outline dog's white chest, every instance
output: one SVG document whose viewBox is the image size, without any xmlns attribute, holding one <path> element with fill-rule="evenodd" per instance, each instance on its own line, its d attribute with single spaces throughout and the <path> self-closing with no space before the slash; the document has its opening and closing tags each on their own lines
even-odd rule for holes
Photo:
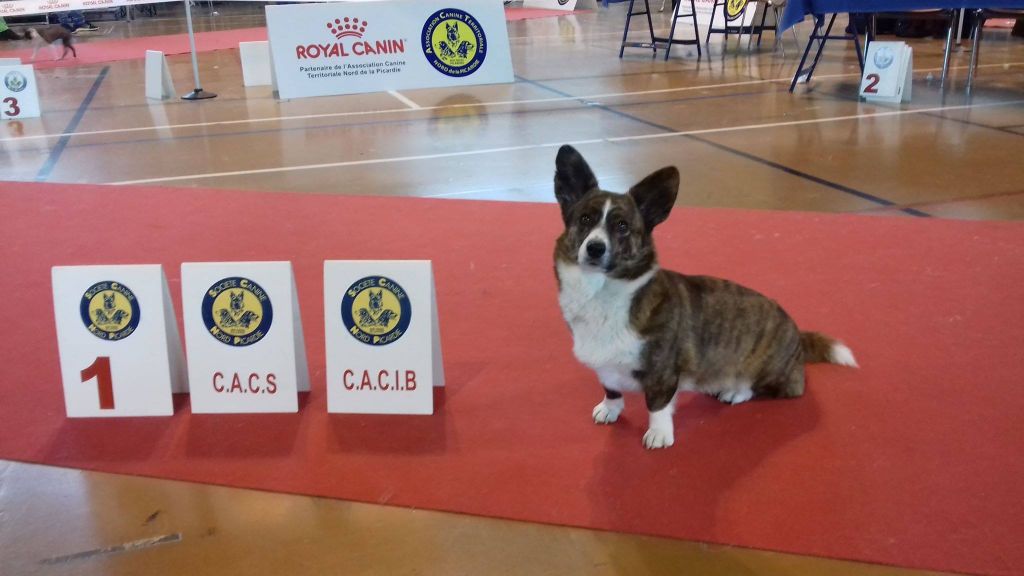
<svg viewBox="0 0 1024 576">
<path fill-rule="evenodd" d="M 574 342 L 574 354 L 580 362 L 595 370 L 602 371 L 611 370 L 628 373 L 638 368 L 644 343 L 632 327 L 630 321 L 630 310 L 635 292 L 650 280 L 653 271 L 636 280 L 626 281 L 608 278 L 602 274 L 583 271 L 579 266 L 558 262 L 557 270 L 561 283 L 559 300 L 563 315 L 572 330 Z"/>
</svg>

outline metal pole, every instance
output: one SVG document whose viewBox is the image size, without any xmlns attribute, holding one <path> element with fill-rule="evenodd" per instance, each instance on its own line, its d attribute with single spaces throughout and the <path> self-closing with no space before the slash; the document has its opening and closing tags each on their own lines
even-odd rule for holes
<svg viewBox="0 0 1024 576">
<path fill-rule="evenodd" d="M 959 12 L 956 46 L 959 47 L 961 46 L 965 15 L 965 9 L 961 9 Z"/>
<path fill-rule="evenodd" d="M 214 93 L 205 91 L 201 88 L 199 73 L 197 56 L 191 9 L 191 0 L 185 0 L 186 17 L 193 69 L 195 89 L 191 92 L 181 97 L 185 100 L 198 100 L 214 98 L 218 95 Z"/>
</svg>

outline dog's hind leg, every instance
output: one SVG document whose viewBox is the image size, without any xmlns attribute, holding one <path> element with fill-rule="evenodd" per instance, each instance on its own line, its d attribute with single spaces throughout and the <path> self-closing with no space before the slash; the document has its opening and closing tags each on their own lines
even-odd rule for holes
<svg viewBox="0 0 1024 576">
<path fill-rule="evenodd" d="M 732 382 L 717 394 L 717 398 L 723 403 L 735 405 L 745 402 L 753 398 L 754 394 L 750 382 L 740 379 L 738 379 Z"/>
</svg>

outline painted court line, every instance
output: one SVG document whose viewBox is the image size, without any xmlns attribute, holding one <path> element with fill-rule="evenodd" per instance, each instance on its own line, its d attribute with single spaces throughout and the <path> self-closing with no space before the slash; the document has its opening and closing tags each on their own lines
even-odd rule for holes
<svg viewBox="0 0 1024 576">
<path fill-rule="evenodd" d="M 220 126 L 256 123 L 364 116 L 380 114 L 401 113 L 466 108 L 525 105 L 532 104 L 594 100 L 655 94 L 767 84 L 792 81 L 790 76 L 781 78 L 763 79 L 650 90 L 530 99 L 487 102 L 399 108 L 378 110 L 342 112 L 333 113 L 267 117 L 220 121 L 149 126 L 77 132 L 69 134 L 48 134 L 0 138 L 0 142 L 21 142 L 61 137 L 73 137 L 129 133 L 149 131 Z M 816 75 L 816 79 L 830 79 L 852 77 L 859 77 L 860 73 L 842 73 L 844 74 Z M 1024 62 L 1012 62 L 977 66 L 999 67 L 1024 65 Z M 937 72 L 942 68 L 918 69 L 915 73 Z M 967 67 L 950 67 L 954 69 Z"/>
<path fill-rule="evenodd" d="M 404 162 L 491 154 L 545 148 L 555 148 L 564 144 L 581 145 L 646 140 L 709 134 L 726 133 L 738 131 L 837 122 L 841 121 L 891 117 L 927 113 L 932 112 L 1023 104 L 1024 100 L 1014 100 L 1005 102 L 925 108 L 914 110 L 898 110 L 803 120 L 768 123 L 640 135 L 522 145 L 442 153 L 349 161 L 235 171 L 207 173 L 111 182 L 115 185 L 147 184 L 154 183 L 288 172 L 318 169 Z"/>
<path fill-rule="evenodd" d="M 99 88 L 107 76 L 110 69 L 107 65 L 99 73 L 61 137 L 51 151 L 35 177 L 35 181 L 42 182 L 47 181 L 69 142 L 71 136 L 81 121 L 94 98 Z"/>
<path fill-rule="evenodd" d="M 891 201 L 851 187 L 773 161 L 693 134 L 688 134 L 684 137 L 730 154 L 735 155 L 760 164 L 815 183 L 849 195 L 881 205 L 893 205 Z M 604 111 L 665 132 L 675 132 L 674 128 L 651 121 L 628 113 L 622 110 L 625 105 L 620 105 L 615 108 L 596 103 L 590 103 L 594 107 Z M 527 82 L 549 91 L 562 95 L 568 94 L 539 82 L 517 76 L 518 80 Z M 927 216 L 927 214 L 916 210 L 909 209 L 904 211 L 915 216 Z"/>
<path fill-rule="evenodd" d="M 315 126 L 297 125 L 259 128 L 253 127 L 243 127 L 237 130 L 225 130 L 212 133 L 205 131 L 189 134 L 176 135 L 172 134 L 144 135 L 136 139 L 121 139 L 105 141 L 86 142 L 68 146 L 78 150 L 105 147 L 119 147 L 170 141 L 181 142 L 193 140 L 276 134 L 280 135 L 298 132 L 304 132 L 321 130 L 354 129 L 376 126 L 395 126 L 421 123 L 428 119 L 414 116 L 403 116 L 395 119 L 375 119 L 352 121 L 340 123 L 329 121 L 319 122 Z M 636 106 L 648 106 L 660 104 L 678 104 L 703 100 L 722 99 L 736 99 L 767 94 L 767 91 L 745 91 L 743 92 L 722 92 L 715 94 L 702 94 L 691 96 L 661 98 L 638 102 L 615 104 L 615 109 L 626 109 Z M 560 111 L 564 108 L 550 107 L 538 107 L 526 110 L 510 109 L 488 111 L 486 115 L 490 118 L 501 118 L 505 117 L 524 118 L 529 114 L 549 115 Z M 568 113 L 580 111 L 588 112 L 597 109 L 608 109 L 604 106 L 591 102 L 585 107 L 563 109 Z M 461 113 L 450 118 L 465 118 L 471 115 Z M 670 131 L 676 128 L 665 128 Z"/>
<path fill-rule="evenodd" d="M 1016 190 L 1018 191 L 1000 192 L 975 196 L 966 196 L 951 198 L 932 200 L 924 202 L 910 203 L 887 206 L 880 206 L 852 211 L 855 213 L 874 213 L 917 208 L 925 209 L 936 206 L 972 202 L 983 202 L 994 199 L 1000 199 L 1011 198 L 1019 196 L 1024 197 L 1024 190 Z"/>
<path fill-rule="evenodd" d="M 540 35 L 538 36 L 509 36 L 509 40 L 525 40 L 546 39 L 556 39 L 564 41 L 565 39 L 564 35 Z M 583 40 L 600 37 L 619 37 L 623 34 L 620 32 L 605 32 L 601 33 L 588 33 L 583 35 Z M 655 30 L 655 35 L 663 36 L 668 33 L 668 29 L 663 30 Z"/>
<path fill-rule="evenodd" d="M 95 549 L 67 555 L 48 558 L 41 560 L 39 564 L 48 565 L 60 565 L 82 560 L 92 559 L 98 556 L 104 556 L 144 549 L 168 543 L 176 543 L 182 540 L 181 532 L 162 536 L 132 541 L 118 545 Z"/>
<path fill-rule="evenodd" d="M 421 109 L 422 107 L 417 104 L 412 100 L 396 91 L 392 90 L 387 92 L 388 93 L 411 109 Z"/>
</svg>

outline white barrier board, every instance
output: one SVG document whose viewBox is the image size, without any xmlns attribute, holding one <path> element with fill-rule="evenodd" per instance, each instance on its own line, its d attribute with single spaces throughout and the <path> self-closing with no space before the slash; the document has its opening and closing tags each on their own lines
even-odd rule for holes
<svg viewBox="0 0 1024 576">
<path fill-rule="evenodd" d="M 38 117 L 40 116 L 40 110 L 37 84 L 33 66 L 29 65 L 0 66 L 0 119 L 9 120 Z"/>
<path fill-rule="evenodd" d="M 290 262 L 232 262 L 228 263 L 182 263 L 182 297 L 192 408 L 192 413 L 298 412 L 298 391 L 309 391 L 309 380 L 298 301 Z"/>
<path fill-rule="evenodd" d="M 145 91 L 147 99 L 164 100 L 176 97 L 173 81 L 164 53 L 159 51 L 147 50 L 145 58 Z"/>
<path fill-rule="evenodd" d="M 273 84 L 273 78 L 269 42 L 265 41 L 239 42 L 239 53 L 243 76 L 243 85 L 247 87 L 262 86 L 269 86 Z"/>
<path fill-rule="evenodd" d="M 52 274 L 55 316 L 66 410 L 68 417 L 155 416 L 173 414 L 172 392 L 185 392 L 187 387 L 180 339 L 165 277 L 160 265 L 131 265 L 127 266 L 83 266 L 53 267 Z"/>
<path fill-rule="evenodd" d="M 351 2 L 266 6 L 269 41 L 280 97 L 284 99 L 405 89 L 514 82 L 504 9 L 498 1 L 453 0 L 449 1 L 390 0 L 375 2 Z"/>
<path fill-rule="evenodd" d="M 433 414 L 433 387 L 445 385 L 431 263 L 427 261 L 327 261 L 324 266 L 327 390 L 328 411 L 342 413 L 409 414 Z"/>
</svg>

